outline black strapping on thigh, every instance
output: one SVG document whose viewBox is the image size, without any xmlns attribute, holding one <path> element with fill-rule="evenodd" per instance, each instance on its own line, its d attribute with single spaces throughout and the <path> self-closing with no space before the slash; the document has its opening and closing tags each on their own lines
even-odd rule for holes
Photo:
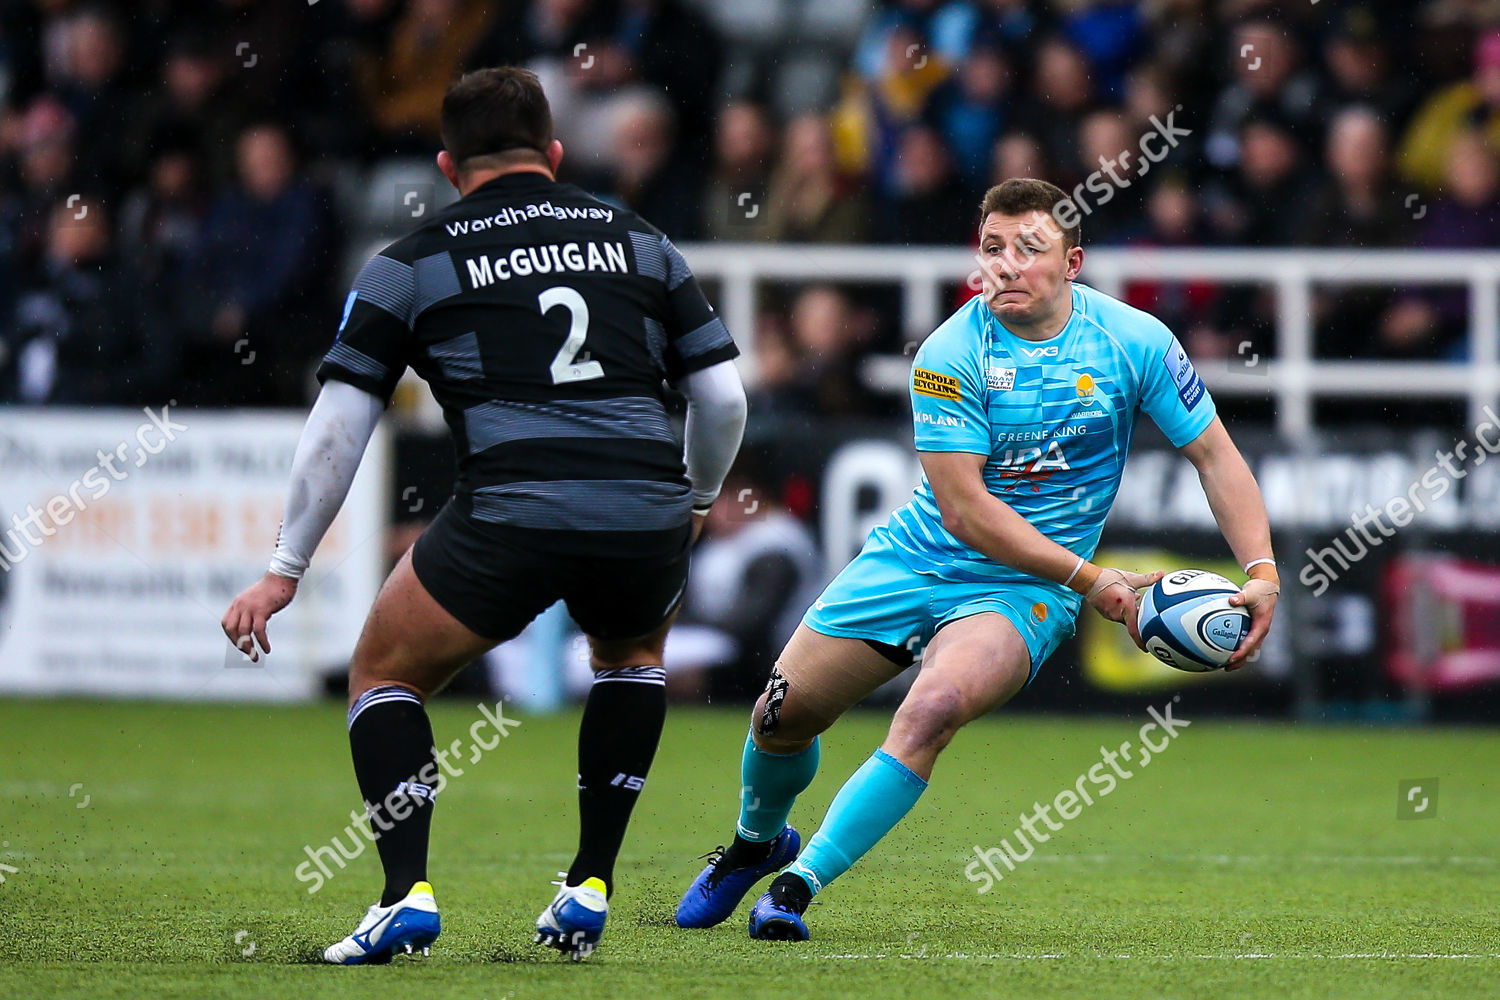
<svg viewBox="0 0 1500 1000">
<path fill-rule="evenodd" d="M 915 660 L 915 655 L 912 649 L 904 646 L 896 646 L 869 639 L 862 639 L 864 643 L 880 655 L 902 669 L 910 666 Z"/>
</svg>

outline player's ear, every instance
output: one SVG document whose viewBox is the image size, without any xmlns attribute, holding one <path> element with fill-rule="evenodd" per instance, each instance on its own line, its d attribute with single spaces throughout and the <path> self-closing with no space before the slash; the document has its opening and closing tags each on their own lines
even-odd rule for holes
<svg viewBox="0 0 1500 1000">
<path fill-rule="evenodd" d="M 461 191 L 456 163 L 450 153 L 446 150 L 440 150 L 436 157 L 436 163 L 439 169 L 454 188 Z"/>
<path fill-rule="evenodd" d="M 553 139 L 546 150 L 546 156 L 551 169 L 554 175 L 557 173 L 564 154 L 564 149 L 562 144 L 558 139 Z"/>
<path fill-rule="evenodd" d="M 1068 249 L 1066 255 L 1067 262 L 1066 279 L 1070 281 L 1076 279 L 1082 267 L 1084 252 L 1082 247 L 1075 246 Z"/>
</svg>

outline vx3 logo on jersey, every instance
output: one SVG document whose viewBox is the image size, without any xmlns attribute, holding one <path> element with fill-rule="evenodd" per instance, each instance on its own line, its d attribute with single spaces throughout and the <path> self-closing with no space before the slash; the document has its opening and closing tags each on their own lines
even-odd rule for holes
<svg viewBox="0 0 1500 1000">
<path fill-rule="evenodd" d="M 1020 348 L 1024 354 L 1030 358 L 1056 357 L 1060 354 L 1058 345 L 1045 345 L 1033 348 L 1025 347 Z"/>
</svg>

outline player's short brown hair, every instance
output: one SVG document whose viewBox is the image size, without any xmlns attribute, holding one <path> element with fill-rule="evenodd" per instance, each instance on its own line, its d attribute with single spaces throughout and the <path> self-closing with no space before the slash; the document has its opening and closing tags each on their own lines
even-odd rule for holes
<svg viewBox="0 0 1500 1000">
<path fill-rule="evenodd" d="M 1040 211 L 1050 215 L 1063 235 L 1065 250 L 1081 245 L 1081 218 L 1075 203 L 1062 189 L 1048 182 L 1032 178 L 1011 178 L 987 190 L 981 203 L 980 227 L 992 212 L 1010 216 L 1022 215 L 1034 211 Z"/>
<path fill-rule="evenodd" d="M 553 123 L 549 104 L 538 77 L 531 70 L 510 66 L 500 66 L 473 71 L 460 77 L 445 93 L 441 111 L 441 136 L 445 148 L 459 166 L 470 159 L 516 151 L 529 151 L 544 156 L 553 139 Z"/>
</svg>

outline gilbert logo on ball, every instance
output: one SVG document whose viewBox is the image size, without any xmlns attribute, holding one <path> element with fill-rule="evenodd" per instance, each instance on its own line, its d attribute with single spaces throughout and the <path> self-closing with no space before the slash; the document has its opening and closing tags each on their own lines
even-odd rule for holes
<svg viewBox="0 0 1500 1000">
<path fill-rule="evenodd" d="M 1204 570 L 1184 569 L 1170 573 L 1147 590 L 1141 602 L 1139 617 L 1140 634 L 1148 652 L 1170 666 L 1186 671 L 1201 672 L 1219 669 L 1228 661 L 1250 630 L 1251 621 L 1249 612 L 1228 602 L 1241 589 L 1225 577 Z"/>
</svg>

